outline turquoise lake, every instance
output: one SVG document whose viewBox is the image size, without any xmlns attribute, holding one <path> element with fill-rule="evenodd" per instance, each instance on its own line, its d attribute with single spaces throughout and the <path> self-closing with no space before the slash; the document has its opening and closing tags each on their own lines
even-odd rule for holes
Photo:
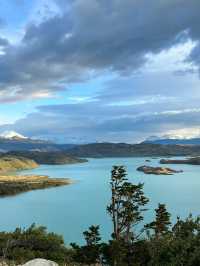
<svg viewBox="0 0 200 266">
<path fill-rule="evenodd" d="M 145 223 L 151 220 L 158 203 L 165 203 L 172 215 L 172 219 L 175 220 L 177 216 L 185 217 L 190 213 L 196 215 L 200 215 L 200 166 L 182 165 L 169 165 L 167 166 L 178 170 L 182 169 L 185 172 L 167 176 L 146 175 L 136 171 L 137 167 L 145 164 L 153 166 L 159 165 L 159 158 L 155 159 L 148 158 L 106 158 L 102 159 L 89 159 L 89 162 L 80 164 L 51 166 L 47 165 L 43 165 L 36 169 L 21 172 L 18 174 L 44 174 L 53 177 L 68 177 L 74 180 L 74 184 L 66 186 L 28 192 L 19 195 L 0 199 L 0 211 L 1 215 L 0 224 L 0 231 L 7 230 L 13 230 L 17 227 L 26 227 L 30 225 L 34 222 L 39 225 L 45 225 L 49 230 L 63 235 L 66 243 L 75 242 L 82 243 L 82 232 L 92 225 L 100 225 L 102 235 L 104 239 L 108 239 L 111 231 L 111 223 L 106 211 L 106 206 L 110 199 L 109 183 L 111 166 L 116 165 L 125 165 L 127 169 L 129 180 L 136 183 L 140 182 L 144 183 L 144 190 L 146 195 L 150 200 L 148 206 L 149 210 L 145 214 Z M 146 159 L 150 159 L 152 162 L 145 162 Z"/>
</svg>

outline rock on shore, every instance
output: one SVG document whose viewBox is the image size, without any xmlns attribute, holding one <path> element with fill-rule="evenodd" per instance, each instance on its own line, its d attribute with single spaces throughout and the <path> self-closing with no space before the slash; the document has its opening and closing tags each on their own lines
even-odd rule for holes
<svg viewBox="0 0 200 266">
<path fill-rule="evenodd" d="M 52 261 L 43 259 L 36 259 L 32 260 L 22 265 L 23 266 L 58 266 L 58 264 Z"/>
<path fill-rule="evenodd" d="M 58 264 L 53 261 L 48 260 L 39 258 L 35 259 L 34 259 L 30 261 L 29 261 L 22 265 L 20 263 L 20 265 L 13 263 L 10 265 L 15 266 L 59 266 Z M 7 264 L 5 261 L 1 261 L 0 264 L 0 266 L 8 266 L 11 264 Z"/>
</svg>

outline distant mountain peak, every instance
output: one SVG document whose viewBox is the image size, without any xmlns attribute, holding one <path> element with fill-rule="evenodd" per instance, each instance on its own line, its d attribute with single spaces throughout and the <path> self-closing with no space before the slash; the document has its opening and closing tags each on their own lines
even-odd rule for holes
<svg viewBox="0 0 200 266">
<path fill-rule="evenodd" d="M 22 136 L 24 135 L 18 133 L 14 131 L 5 131 L 1 133 L 0 136 L 1 138 L 8 139 L 28 139 L 28 137 Z"/>
<path fill-rule="evenodd" d="M 166 135 L 158 136 L 151 136 L 146 139 L 145 142 L 148 141 L 153 141 L 166 139 L 173 140 L 177 139 L 178 141 L 178 139 L 182 140 L 191 139 L 194 137 L 186 137 L 179 134 L 164 134 Z"/>
<path fill-rule="evenodd" d="M 191 137 L 187 136 L 185 136 L 178 134 L 165 134 L 167 135 L 157 136 L 153 136 L 149 137 L 141 143 L 161 144 L 175 144 L 188 145 L 186 144 L 195 145 L 200 145 L 200 136 Z"/>
</svg>

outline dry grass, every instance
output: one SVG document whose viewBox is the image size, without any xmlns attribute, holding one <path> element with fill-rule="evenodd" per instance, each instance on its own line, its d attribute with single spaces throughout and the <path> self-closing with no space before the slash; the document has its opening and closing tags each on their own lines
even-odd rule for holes
<svg viewBox="0 0 200 266">
<path fill-rule="evenodd" d="M 8 175 L 0 175 L 0 182 L 26 182 L 43 181 L 48 180 L 49 177 L 44 175 L 25 175 L 21 176 L 13 175 L 12 176 Z"/>
<path fill-rule="evenodd" d="M 23 170 L 35 168 L 39 166 L 35 161 L 25 158 L 21 157 L 7 156 L 2 156 L 4 157 L 0 157 L 0 172 L 2 173 L 10 171 Z"/>
</svg>

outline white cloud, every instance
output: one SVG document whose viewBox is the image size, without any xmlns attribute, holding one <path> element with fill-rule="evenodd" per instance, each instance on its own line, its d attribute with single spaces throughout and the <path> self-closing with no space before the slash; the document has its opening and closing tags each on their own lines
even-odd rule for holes
<svg viewBox="0 0 200 266">
<path fill-rule="evenodd" d="M 147 96 L 140 97 L 140 96 L 138 97 L 134 100 L 128 100 L 128 99 L 125 101 L 112 102 L 107 105 L 114 106 L 136 106 L 150 104 L 162 103 L 166 103 L 174 101 L 176 101 L 176 98 L 174 97 L 158 95 L 149 95 L 151 96 L 145 95 Z M 129 97 L 127 94 L 127 98 Z M 131 96 L 130 97 L 131 99 Z"/>
<path fill-rule="evenodd" d="M 195 138 L 200 137 L 200 126 L 195 127 L 183 128 L 174 130 L 170 130 L 166 132 L 166 135 L 173 136 L 176 138 L 180 138 L 181 139 L 186 138 L 184 139 Z"/>
<path fill-rule="evenodd" d="M 143 72 L 156 72 L 160 73 L 165 72 L 188 71 L 193 71 L 197 70 L 197 66 L 196 66 L 190 62 L 186 61 L 192 50 L 196 47 L 197 43 L 197 42 L 191 40 L 187 40 L 186 42 L 178 44 L 173 46 L 168 49 L 166 49 L 157 54 L 148 53 L 146 56 L 147 60 L 148 59 L 143 69 Z"/>
</svg>

